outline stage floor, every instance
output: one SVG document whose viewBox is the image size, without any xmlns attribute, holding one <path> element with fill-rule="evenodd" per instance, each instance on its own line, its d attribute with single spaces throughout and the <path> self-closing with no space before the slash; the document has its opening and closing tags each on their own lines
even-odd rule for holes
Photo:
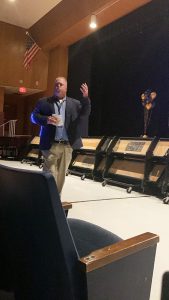
<svg viewBox="0 0 169 300">
<path fill-rule="evenodd" d="M 169 205 L 165 204 L 158 198 L 153 196 L 149 196 L 132 191 L 129 195 L 124 188 L 107 185 L 104 187 L 99 183 L 88 179 L 82 180 L 79 176 L 69 175 L 66 180 L 62 194 L 62 201 L 73 202 L 73 207 L 69 212 L 69 217 L 82 219 L 94 223 L 111 231 L 125 239 L 148 231 L 160 235 L 160 242 L 158 243 L 153 278 L 150 300 L 160 300 L 162 276 L 165 271 L 169 271 L 168 255 L 169 251 L 168 227 L 169 211 Z M 3 164 L 15 167 L 36 170 L 40 170 L 38 167 L 13 161 L 6 161 L 0 160 L 0 164 Z"/>
</svg>

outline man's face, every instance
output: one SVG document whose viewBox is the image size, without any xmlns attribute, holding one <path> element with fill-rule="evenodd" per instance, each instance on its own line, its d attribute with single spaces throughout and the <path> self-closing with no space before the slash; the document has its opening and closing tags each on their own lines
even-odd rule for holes
<svg viewBox="0 0 169 300">
<path fill-rule="evenodd" d="M 66 96 L 67 88 L 67 83 L 66 79 L 62 77 L 58 77 L 58 79 L 57 77 L 55 81 L 54 96 L 55 96 L 59 99 L 61 99 L 65 97 Z"/>
</svg>

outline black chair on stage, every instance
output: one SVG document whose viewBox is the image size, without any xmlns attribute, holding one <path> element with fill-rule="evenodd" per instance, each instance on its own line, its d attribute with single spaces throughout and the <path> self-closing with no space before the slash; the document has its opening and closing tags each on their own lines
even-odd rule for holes
<svg viewBox="0 0 169 300">
<path fill-rule="evenodd" d="M 16 169 L 0 165 L 0 288 L 0 300 L 7 300 L 96 300 L 134 300 L 149 300 L 155 255 L 158 236 L 151 233 L 145 233 L 127 240 L 123 240 L 106 230 L 93 224 L 81 220 L 66 218 L 65 214 L 60 201 L 56 185 L 53 176 L 49 173 Z"/>
</svg>

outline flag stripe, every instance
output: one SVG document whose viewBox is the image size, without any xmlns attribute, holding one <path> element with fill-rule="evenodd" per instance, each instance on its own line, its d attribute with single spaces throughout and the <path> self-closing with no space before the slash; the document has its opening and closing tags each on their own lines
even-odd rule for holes
<svg viewBox="0 0 169 300">
<path fill-rule="evenodd" d="M 25 56 L 24 62 L 24 66 L 28 65 L 36 54 L 38 54 L 36 53 L 40 50 L 39 47 L 35 47 L 37 48 L 32 49 L 32 51 L 27 51 L 26 55 Z"/>
<path fill-rule="evenodd" d="M 31 62 L 40 49 L 40 47 L 32 40 L 30 36 L 27 36 L 27 43 L 26 50 L 24 56 L 23 66 L 27 69 L 30 67 Z"/>
<path fill-rule="evenodd" d="M 32 49 L 32 51 L 28 51 L 25 53 L 24 66 L 26 67 L 30 64 L 32 60 L 40 49 L 39 48 L 39 47 L 34 48 L 36 49 Z"/>
<path fill-rule="evenodd" d="M 38 46 L 34 44 L 29 50 L 26 50 L 25 56 L 27 57 L 29 55 L 35 50 L 33 49 L 38 49 L 39 47 Z"/>
</svg>

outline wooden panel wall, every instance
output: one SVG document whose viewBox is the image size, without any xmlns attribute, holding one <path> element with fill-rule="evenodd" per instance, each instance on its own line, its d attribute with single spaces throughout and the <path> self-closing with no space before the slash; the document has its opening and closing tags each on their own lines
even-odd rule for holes
<svg viewBox="0 0 169 300">
<path fill-rule="evenodd" d="M 5 95 L 5 99 L 4 110 L 5 119 L 4 121 L 6 122 L 12 119 L 16 119 L 17 120 L 16 125 L 16 134 L 20 135 L 24 134 L 37 135 L 39 131 L 39 126 L 35 125 L 32 124 L 30 120 L 30 115 L 35 106 L 36 103 L 39 98 L 43 97 L 43 92 L 39 93 L 28 96 L 24 96 L 17 94 Z"/>
<path fill-rule="evenodd" d="M 0 113 L 4 112 L 3 111 L 4 101 L 4 88 L 2 87 L 0 87 Z"/>
<path fill-rule="evenodd" d="M 4 123 L 4 115 L 3 111 L 4 103 L 4 88 L 0 87 L 0 125 Z M 3 129 L 1 125 L 0 128 L 0 135 L 3 135 Z"/>
<path fill-rule="evenodd" d="M 40 127 L 41 126 L 36 125 L 31 123 L 30 118 L 31 113 L 33 110 L 37 101 L 44 96 L 44 93 L 39 93 L 25 97 L 24 106 L 24 116 L 23 129 L 22 129 L 24 134 L 28 134 L 34 136 L 39 135 Z"/>
<path fill-rule="evenodd" d="M 22 99 L 22 96 L 13 94 L 15 95 L 5 95 L 4 110 L 4 115 L 5 117 L 4 122 L 6 122 L 13 119 L 18 120 L 16 123 L 16 134 L 22 134 L 23 131 L 22 130 L 24 117 L 23 113 L 24 103 L 24 99 Z"/>
<path fill-rule="evenodd" d="M 23 59 L 25 50 L 26 40 L 25 29 L 2 22 L 0 22 L 0 41 L 1 45 L 0 50 L 0 66 L 1 64 L 0 73 L 0 86 L 4 85 L 5 86 L 12 86 L 17 87 L 21 85 L 19 80 L 23 80 L 23 85 L 29 88 L 34 88 L 42 90 L 45 90 L 47 86 L 48 62 L 48 54 L 41 50 L 34 59 L 32 66 L 27 72 L 23 66 Z"/>
<path fill-rule="evenodd" d="M 66 47 L 57 47 L 50 51 L 49 62 L 48 82 L 47 95 L 51 95 L 53 94 L 54 82 L 56 77 L 59 76 L 67 77 L 68 61 L 68 48 Z"/>
</svg>

